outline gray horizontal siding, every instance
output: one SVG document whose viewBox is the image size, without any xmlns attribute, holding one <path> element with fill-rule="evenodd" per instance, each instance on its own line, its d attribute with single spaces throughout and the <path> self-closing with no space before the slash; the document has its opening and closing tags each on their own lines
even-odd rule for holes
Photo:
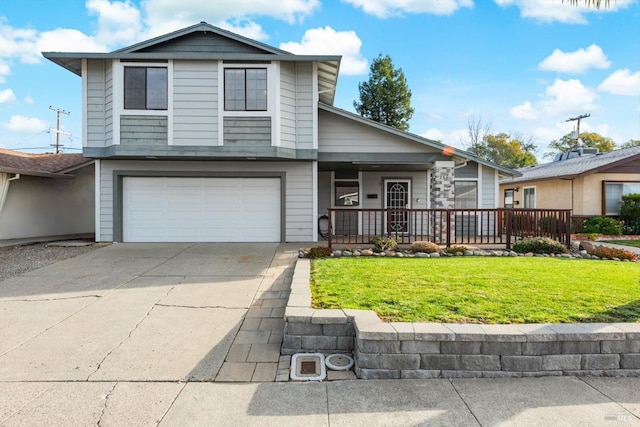
<svg viewBox="0 0 640 427">
<path fill-rule="evenodd" d="M 496 190 L 496 183 L 495 176 L 496 170 L 482 165 L 482 181 L 480 186 L 481 190 L 480 203 L 480 208 L 496 208 L 495 194 Z"/>
<path fill-rule="evenodd" d="M 99 60 L 93 60 L 87 62 L 87 73 L 86 80 L 87 94 L 86 107 L 87 115 L 86 119 L 87 127 L 87 140 L 84 145 L 91 147 L 105 147 L 105 130 L 106 122 L 105 101 L 106 95 L 105 88 L 106 84 L 105 61 Z"/>
<path fill-rule="evenodd" d="M 140 50 L 140 52 L 173 52 L 184 53 L 188 52 L 195 53 L 259 53 L 264 54 L 266 52 L 257 48 L 215 34 L 198 32 L 183 36 L 179 38 L 167 42 L 152 46 L 147 49 Z"/>
<path fill-rule="evenodd" d="M 313 118 L 316 107 L 313 95 L 313 68 L 311 63 L 298 63 L 297 68 L 296 103 L 296 120 L 297 142 L 297 148 L 302 149 L 309 149 L 313 148 L 314 130 Z"/>
<path fill-rule="evenodd" d="M 455 169 L 455 179 L 470 179 L 478 178 L 478 167 L 479 167 L 478 163 L 472 162 L 468 162 L 466 166 Z"/>
<path fill-rule="evenodd" d="M 386 132 L 323 110 L 319 110 L 318 125 L 319 153 L 346 153 L 350 152 L 369 153 L 439 153 L 438 150 L 416 142 L 409 141 L 404 138 Z"/>
<path fill-rule="evenodd" d="M 120 145 L 127 145 L 165 146 L 168 144 L 167 116 L 120 116 Z"/>
<path fill-rule="evenodd" d="M 239 117 L 228 118 L 228 117 L 224 119 L 224 146 L 239 147 L 260 147 L 271 146 L 271 117 L 255 117 L 251 118 Z"/>
<path fill-rule="evenodd" d="M 280 71 L 280 84 L 281 88 L 280 95 L 281 122 L 280 143 L 281 147 L 296 148 L 296 75 L 295 64 L 291 63 L 282 63 Z"/>
<path fill-rule="evenodd" d="M 203 146 L 218 145 L 218 68 L 216 62 L 192 61 L 175 61 L 173 71 L 173 118 L 174 124 L 172 145 Z"/>
<path fill-rule="evenodd" d="M 113 241 L 113 205 L 113 171 L 118 170 L 181 172 L 195 173 L 199 172 L 208 173 L 216 172 L 236 174 L 241 177 L 243 173 L 281 172 L 286 174 L 285 200 L 285 240 L 293 242 L 307 242 L 312 240 L 316 219 L 313 209 L 313 195 L 312 162 L 228 162 L 179 161 L 101 160 L 101 167 L 100 198 L 101 202 L 99 215 L 101 236 L 102 241 Z"/>
</svg>

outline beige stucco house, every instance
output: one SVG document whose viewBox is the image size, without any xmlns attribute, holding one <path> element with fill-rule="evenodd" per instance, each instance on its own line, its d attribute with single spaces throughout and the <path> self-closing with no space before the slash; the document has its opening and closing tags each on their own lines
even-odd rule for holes
<svg viewBox="0 0 640 427">
<path fill-rule="evenodd" d="M 523 175 L 500 181 L 501 207 L 549 209 L 572 209 L 574 218 L 603 215 L 618 215 L 622 194 L 640 193 L 640 147 L 632 147 L 604 153 L 600 153 L 590 149 L 577 149 L 556 157 L 555 161 L 517 170 Z"/>
</svg>

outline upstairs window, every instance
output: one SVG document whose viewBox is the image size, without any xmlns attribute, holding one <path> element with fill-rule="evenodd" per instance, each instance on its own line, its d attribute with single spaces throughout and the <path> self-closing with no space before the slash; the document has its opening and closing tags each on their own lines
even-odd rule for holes
<svg viewBox="0 0 640 427">
<path fill-rule="evenodd" d="M 124 108 L 134 110 L 166 110 L 168 103 L 168 72 L 166 67 L 124 67 Z"/>
<path fill-rule="evenodd" d="M 224 93 L 225 111 L 267 111 L 267 68 L 226 68 L 224 71 L 224 82 L 225 86 Z"/>
</svg>

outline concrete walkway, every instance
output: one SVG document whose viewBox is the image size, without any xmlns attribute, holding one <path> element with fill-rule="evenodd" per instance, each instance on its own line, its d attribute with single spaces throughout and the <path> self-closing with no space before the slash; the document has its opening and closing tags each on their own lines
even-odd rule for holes
<svg viewBox="0 0 640 427">
<path fill-rule="evenodd" d="M 0 426 L 139 425 L 252 425 L 304 425 L 313 426 L 368 425 L 640 425 L 640 378 L 578 378 L 564 377 L 491 379 L 352 381 L 326 381 L 322 383 L 286 383 L 288 359 L 279 356 L 282 333 L 282 317 L 299 245 L 253 244 L 115 244 L 0 283 Z"/>
</svg>

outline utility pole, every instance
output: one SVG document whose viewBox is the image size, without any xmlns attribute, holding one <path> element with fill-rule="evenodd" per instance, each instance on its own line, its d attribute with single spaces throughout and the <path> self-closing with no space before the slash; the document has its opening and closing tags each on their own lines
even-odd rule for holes
<svg viewBox="0 0 640 427">
<path fill-rule="evenodd" d="M 573 121 L 577 121 L 576 134 L 576 144 L 577 146 L 580 136 L 580 123 L 581 119 L 590 117 L 590 113 L 586 113 L 573 118 L 567 119 L 566 122 Z"/>
<path fill-rule="evenodd" d="M 50 105 L 49 109 L 57 113 L 57 125 L 56 129 L 49 129 L 56 132 L 56 142 L 55 146 L 56 150 L 55 153 L 58 154 L 61 152 L 60 149 L 61 146 L 60 141 L 60 135 L 62 134 L 66 135 L 70 135 L 70 133 L 63 131 L 61 131 L 60 126 L 60 118 L 61 114 L 70 115 L 70 112 L 64 110 L 59 108 L 55 108 Z"/>
</svg>

